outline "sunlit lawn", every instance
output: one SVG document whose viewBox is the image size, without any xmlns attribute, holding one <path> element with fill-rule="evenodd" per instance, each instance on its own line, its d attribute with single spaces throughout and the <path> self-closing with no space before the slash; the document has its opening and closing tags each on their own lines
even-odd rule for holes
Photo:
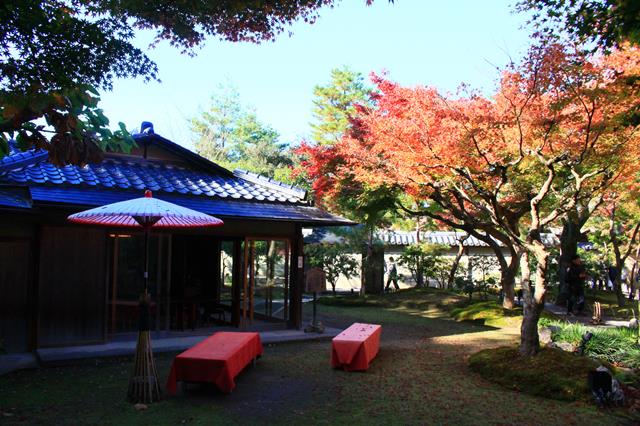
<svg viewBox="0 0 640 426">
<path fill-rule="evenodd" d="M 452 321 L 441 308 L 459 298 L 432 291 L 396 293 L 350 306 L 318 306 L 321 319 L 328 325 L 345 326 L 354 321 L 382 323 L 383 329 L 380 353 L 366 373 L 348 373 L 329 367 L 330 341 L 320 341 L 266 346 L 263 359 L 240 375 L 233 394 L 224 395 L 209 387 L 192 387 L 183 395 L 168 398 L 139 412 L 124 400 L 131 363 L 128 358 L 86 362 L 78 365 L 19 372 L 0 377 L 0 424 L 337 424 L 570 424 L 583 425 L 623 424 L 631 422 L 617 413 L 603 412 L 585 403 L 569 403 L 540 398 L 505 389 L 485 381 L 468 369 L 467 360 L 470 354 L 484 348 L 515 343 L 518 329 L 509 325 L 504 328 L 488 327 L 477 323 Z M 166 377 L 173 354 L 157 355 L 159 372 L 163 381 Z"/>
</svg>

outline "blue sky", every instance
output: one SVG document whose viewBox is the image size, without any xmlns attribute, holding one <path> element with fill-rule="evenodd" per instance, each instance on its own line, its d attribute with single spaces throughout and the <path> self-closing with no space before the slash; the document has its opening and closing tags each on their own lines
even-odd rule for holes
<svg viewBox="0 0 640 426">
<path fill-rule="evenodd" d="M 365 7 L 365 0 L 344 0 L 335 7 L 322 9 L 315 25 L 301 23 L 292 25 L 293 36 L 282 34 L 275 42 L 258 45 L 244 43 L 236 44 L 209 39 L 193 58 L 182 54 L 165 43 L 149 51 L 149 56 L 159 65 L 161 82 L 144 83 L 138 79 L 119 80 L 114 85 L 113 91 L 102 93 L 102 107 L 114 125 L 121 120 L 130 129 L 136 129 L 143 120 L 153 121 L 157 133 L 192 149 L 188 119 L 207 107 L 211 95 L 222 82 L 231 81 L 239 90 L 243 103 L 254 107 L 260 120 L 270 125 L 280 133 L 282 141 L 295 144 L 309 133 L 314 85 L 328 83 L 331 68 L 345 66 L 364 73 L 387 71 L 390 78 L 405 85 L 432 85 L 446 91 L 454 91 L 462 82 L 487 92 L 492 89 L 498 76 L 495 67 L 503 65 L 511 58 L 517 58 L 527 49 L 530 31 L 524 28 L 526 15 L 512 13 L 514 0 L 462 0 L 444 1 L 422 0 L 397 0 L 393 5 L 384 0 L 376 0 L 371 7 Z M 141 47 L 146 47 L 151 39 L 150 34 L 140 33 L 135 41 Z"/>
</svg>

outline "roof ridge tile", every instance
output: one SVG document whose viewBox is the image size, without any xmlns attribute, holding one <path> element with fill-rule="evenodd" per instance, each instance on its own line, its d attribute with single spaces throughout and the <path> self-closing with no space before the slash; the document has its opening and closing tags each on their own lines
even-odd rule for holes
<svg viewBox="0 0 640 426">
<path fill-rule="evenodd" d="M 238 168 L 233 171 L 234 176 L 241 178 L 255 184 L 267 187 L 284 193 L 300 200 L 305 200 L 307 193 L 305 190 L 270 178 L 257 173 Z"/>
</svg>

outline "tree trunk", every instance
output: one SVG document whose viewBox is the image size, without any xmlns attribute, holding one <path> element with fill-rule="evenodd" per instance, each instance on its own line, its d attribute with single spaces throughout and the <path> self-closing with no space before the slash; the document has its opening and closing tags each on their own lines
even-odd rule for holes
<svg viewBox="0 0 640 426">
<path fill-rule="evenodd" d="M 640 223 L 636 224 L 632 235 L 627 243 L 626 247 L 621 247 L 620 241 L 617 237 L 617 229 L 615 220 L 616 210 L 615 203 L 612 209 L 611 209 L 609 221 L 609 234 L 614 254 L 617 272 L 617 275 L 613 283 L 614 290 L 616 295 L 618 306 L 623 307 L 626 301 L 622 292 L 622 274 L 626 260 L 630 253 L 637 236 L 638 231 L 640 227 Z"/>
<path fill-rule="evenodd" d="M 419 255 L 416 261 L 416 288 L 420 288 L 424 287 L 424 278 L 422 257 L 423 256 Z M 420 234 L 421 226 L 421 218 L 418 216 L 416 226 L 416 242 L 419 246 L 421 242 L 421 232 Z"/>
<path fill-rule="evenodd" d="M 508 265 L 505 269 L 501 268 L 501 285 L 503 292 L 503 299 L 502 306 L 506 309 L 515 309 L 515 278 L 519 264 L 518 256 L 512 256 L 512 257 Z"/>
<path fill-rule="evenodd" d="M 416 260 L 416 268 L 414 276 L 416 283 L 416 288 L 420 288 L 424 287 L 424 277 L 422 265 L 421 256 L 417 256 L 419 257 Z"/>
<path fill-rule="evenodd" d="M 464 247 L 463 245 L 464 239 L 458 241 L 458 250 L 447 279 L 446 286 L 450 290 L 453 286 L 454 282 L 456 273 L 459 266 L 460 260 L 464 252 Z"/>
<path fill-rule="evenodd" d="M 361 281 L 360 296 L 365 296 L 367 286 L 370 287 L 372 261 L 373 259 L 373 228 L 369 228 L 368 241 L 366 244 L 366 254 L 362 257 L 361 276 Z"/>
<path fill-rule="evenodd" d="M 567 268 L 569 267 L 573 258 L 577 253 L 577 248 L 581 224 L 575 220 L 570 218 L 563 220 L 563 224 L 562 233 L 560 239 L 560 248 L 558 276 L 559 287 L 558 294 L 555 303 L 559 306 L 565 306 L 567 302 L 567 297 L 569 293 L 567 286 L 566 279 Z"/>
<path fill-rule="evenodd" d="M 484 235 L 478 232 L 471 231 L 472 235 L 488 244 L 494 252 L 499 264 L 501 273 L 500 282 L 503 294 L 502 304 L 505 309 L 513 309 L 515 306 L 515 276 L 517 272 L 519 264 L 519 257 L 518 253 L 511 243 L 505 240 L 499 240 L 509 249 L 511 257 L 509 262 L 507 262 L 503 252 L 503 248 L 497 240 L 492 238 L 488 235 Z"/>
<path fill-rule="evenodd" d="M 624 267 L 624 261 L 626 260 L 626 256 L 622 257 L 620 253 L 620 249 L 617 245 L 617 239 L 612 241 L 614 248 L 614 253 L 616 260 L 616 269 L 618 273 L 615 280 L 613 280 L 613 290 L 616 294 L 616 298 L 620 307 L 625 305 L 626 301 L 622 292 L 622 270 Z"/>
<path fill-rule="evenodd" d="M 613 284 L 614 292 L 615 292 L 618 306 L 621 307 L 625 306 L 626 302 L 626 300 L 622 291 L 622 280 L 619 276 L 614 280 Z"/>
<path fill-rule="evenodd" d="M 502 304 L 504 309 L 513 309 L 515 306 L 515 278 L 519 265 L 519 254 L 514 250 L 510 248 L 511 256 L 510 260 L 508 263 L 505 257 L 500 246 L 496 245 L 492 245 L 492 247 L 499 263 L 501 275 L 500 280 L 500 284 L 503 291 L 503 297 Z"/>
<path fill-rule="evenodd" d="M 633 258 L 633 266 L 631 272 L 629 276 L 629 300 L 633 300 L 637 286 L 638 266 L 638 259 L 640 255 L 640 243 L 636 248 L 635 255 Z"/>
<path fill-rule="evenodd" d="M 367 285 L 369 279 L 370 273 L 370 260 L 372 257 L 372 249 L 367 243 L 367 246 L 364 255 L 362 256 L 361 275 L 361 281 L 360 296 L 365 296 Z"/>
<path fill-rule="evenodd" d="M 613 283 L 613 288 L 616 295 L 617 303 L 619 307 L 623 307 L 626 302 L 625 298 L 622 292 L 622 273 L 624 266 L 624 259 L 619 255 L 620 251 L 619 249 L 615 250 L 615 258 L 616 268 L 618 272 L 616 277 Z"/>
<path fill-rule="evenodd" d="M 361 295 L 368 294 L 379 294 L 383 293 L 384 287 L 384 252 L 382 248 L 374 246 L 373 234 L 373 230 L 370 230 L 369 241 L 366 248 L 366 254 L 363 258 L 362 272 L 363 278 L 361 290 Z"/>
<path fill-rule="evenodd" d="M 549 254 L 541 242 L 536 241 L 534 251 L 537 263 L 535 278 L 535 287 L 532 286 L 529 268 L 529 255 L 527 251 L 523 252 L 520 259 L 521 278 L 521 283 L 523 290 L 523 319 L 521 327 L 521 335 L 520 354 L 524 356 L 535 356 L 539 351 L 538 321 L 544 308 L 544 302 L 546 290 L 548 265 L 549 261 Z"/>
</svg>

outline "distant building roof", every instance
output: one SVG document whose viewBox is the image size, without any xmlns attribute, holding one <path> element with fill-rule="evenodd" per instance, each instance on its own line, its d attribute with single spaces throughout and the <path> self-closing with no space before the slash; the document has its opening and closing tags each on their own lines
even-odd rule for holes
<svg viewBox="0 0 640 426">
<path fill-rule="evenodd" d="M 463 246 L 468 247 L 488 247 L 488 244 L 473 236 L 469 236 L 465 233 L 452 231 L 424 231 L 420 232 L 419 239 L 416 231 L 406 231 L 384 230 L 376 232 L 375 237 L 386 245 L 404 246 L 418 243 L 418 241 L 449 246 L 458 246 L 458 241 L 468 236 L 463 242 Z M 326 229 L 319 229 L 305 235 L 305 243 L 326 243 L 331 244 L 343 242 L 344 238 Z M 558 239 L 554 234 L 548 233 L 542 235 L 545 245 L 552 246 L 560 244 Z"/>
<path fill-rule="evenodd" d="M 487 243 L 475 237 L 462 232 L 452 231 L 424 231 L 420 233 L 420 241 L 425 242 L 450 246 L 457 246 L 459 240 L 465 237 L 467 237 L 463 242 L 463 246 L 468 247 L 488 247 Z M 416 231 L 382 231 L 377 234 L 377 237 L 389 245 L 403 245 L 416 244 L 418 241 L 418 236 Z M 544 233 L 541 235 L 544 244 L 548 246 L 555 246 L 559 245 L 559 239 L 552 233 Z"/>
<path fill-rule="evenodd" d="M 467 234 L 462 232 L 444 231 L 432 231 L 420 232 L 419 238 L 416 231 L 384 231 L 379 233 L 377 237 L 389 245 L 408 245 L 418 243 L 418 238 L 423 242 L 451 246 L 457 246 L 459 240 L 467 237 L 463 242 L 463 246 L 470 247 L 485 247 L 489 245 L 473 236 L 467 236 Z"/>
<path fill-rule="evenodd" d="M 48 152 L 41 150 L 19 151 L 13 144 L 9 155 L 0 160 L 0 188 L 11 187 L 11 191 L 0 191 L 0 206 L 30 208 L 32 203 L 63 204 L 78 206 L 95 206 L 137 197 L 146 189 L 153 190 L 155 197 L 215 215 L 262 219 L 289 220 L 312 224 L 351 224 L 348 220 L 325 212 L 315 207 L 307 200 L 305 191 L 244 170 L 237 170 L 233 173 L 158 135 L 134 135 L 137 143 L 154 144 L 186 160 L 181 164 L 126 155 L 106 153 L 103 162 L 82 167 L 71 165 L 57 167 L 48 162 Z M 27 189 L 32 199 L 25 200 L 15 194 L 15 187 Z"/>
</svg>

